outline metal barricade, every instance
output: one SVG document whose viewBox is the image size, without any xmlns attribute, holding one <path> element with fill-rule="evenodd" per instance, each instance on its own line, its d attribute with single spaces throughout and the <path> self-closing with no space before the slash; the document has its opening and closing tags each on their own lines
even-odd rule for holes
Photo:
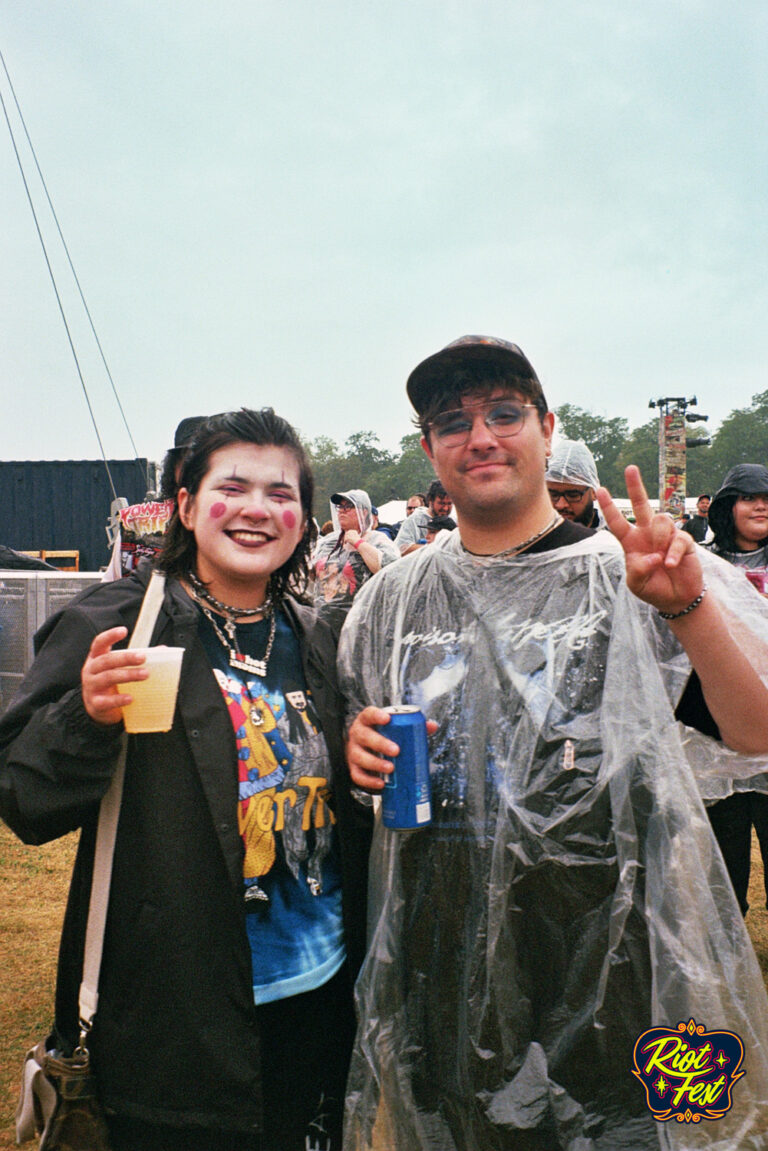
<svg viewBox="0 0 768 1151">
<path fill-rule="evenodd" d="M 65 606 L 77 592 L 92 584 L 100 582 L 101 574 L 84 572 L 63 573 L 15 570 L 0 570 L 0 714 L 7 708 L 34 658 L 33 639 L 35 633 L 48 617 Z"/>
</svg>

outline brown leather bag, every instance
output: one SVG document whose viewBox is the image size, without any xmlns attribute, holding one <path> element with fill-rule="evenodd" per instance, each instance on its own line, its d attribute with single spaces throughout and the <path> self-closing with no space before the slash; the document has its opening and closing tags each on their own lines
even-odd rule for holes
<svg viewBox="0 0 768 1151">
<path fill-rule="evenodd" d="M 46 1051 L 45 1043 L 41 1042 L 28 1052 L 25 1060 L 21 1091 L 16 1116 L 16 1134 L 18 1143 L 40 1136 L 39 1151 L 110 1151 L 108 1131 L 91 1072 L 88 1052 L 78 1048 L 70 1059 Z"/>
</svg>

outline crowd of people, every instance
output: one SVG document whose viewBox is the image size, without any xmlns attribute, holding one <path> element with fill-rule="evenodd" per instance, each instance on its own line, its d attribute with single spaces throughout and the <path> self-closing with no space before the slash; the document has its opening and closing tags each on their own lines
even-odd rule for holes
<svg viewBox="0 0 768 1151">
<path fill-rule="evenodd" d="M 126 767 L 96 1013 L 88 1043 L 114 1151 L 640 1151 L 658 1147 L 768 1148 L 768 1000 L 744 924 L 752 822 L 767 845 L 768 635 L 768 468 L 744 464 L 732 470 L 685 531 L 652 510 L 636 468 L 626 470 L 633 522 L 617 510 L 584 443 L 554 436 L 554 420 L 535 370 L 519 347 L 500 338 L 464 336 L 416 365 L 406 386 L 436 478 L 426 493 L 413 493 L 397 532 L 382 531 L 367 491 L 334 492 L 329 527 L 316 530 L 310 464 L 295 430 L 269 408 L 196 418 L 168 461 L 163 489 L 175 507 L 158 556 L 121 579 L 88 588 L 42 627 L 34 665 L 0 723 L 0 815 L 23 841 L 40 844 L 79 828 L 80 840 L 62 937 L 51 1048 L 70 1055 L 79 1040 L 78 998 L 99 805 L 124 753 Z M 740 1036 L 747 1073 L 704 1121 L 660 1122 L 631 1070 L 635 1042 L 648 1027 L 689 1022 Z M 165 575 L 164 594 L 152 642 L 185 648 L 176 714 L 169 732 L 126 736 L 122 717 L 133 683 L 147 678 L 142 656 L 127 645 L 154 567 Z M 432 822 L 410 834 L 384 828 L 375 811 L 400 749 L 387 735 L 391 706 L 420 708 L 429 730 Z"/>
</svg>

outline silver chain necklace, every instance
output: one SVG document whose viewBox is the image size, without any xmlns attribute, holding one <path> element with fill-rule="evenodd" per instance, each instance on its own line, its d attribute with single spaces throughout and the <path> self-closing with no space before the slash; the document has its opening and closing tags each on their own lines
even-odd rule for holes
<svg viewBox="0 0 768 1151">
<path fill-rule="evenodd" d="M 274 605 L 271 593 L 267 593 L 263 604 L 255 608 L 239 608 L 224 604 L 211 594 L 206 586 L 193 571 L 189 571 L 187 577 L 198 601 L 203 601 L 227 619 L 234 619 L 238 617 L 253 617 L 260 615 L 266 618 L 274 611 Z"/>
<path fill-rule="evenodd" d="M 229 665 L 236 670 L 249 673 L 263 679 L 267 673 L 267 667 L 276 634 L 276 613 L 271 613 L 269 634 L 266 650 L 262 660 L 255 659 L 246 653 L 241 652 L 238 643 L 234 618 L 225 618 L 224 630 L 228 639 L 223 634 L 213 614 L 205 604 L 199 603 L 200 609 L 211 624 L 217 637 L 227 652 Z M 263 718 L 257 708 L 251 708 L 251 721 L 258 727 L 263 723 Z"/>
<path fill-rule="evenodd" d="M 544 528 L 520 543 L 497 553 L 485 554 L 472 552 L 462 544 L 463 550 L 474 558 L 481 560 L 501 559 L 514 557 L 554 529 L 563 521 L 563 517 L 556 511 L 552 518 Z"/>
</svg>

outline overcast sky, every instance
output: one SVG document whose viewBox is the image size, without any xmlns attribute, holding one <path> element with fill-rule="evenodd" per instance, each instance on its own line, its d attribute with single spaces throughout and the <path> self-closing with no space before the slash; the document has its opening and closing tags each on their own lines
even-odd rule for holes
<svg viewBox="0 0 768 1151">
<path fill-rule="evenodd" d="M 6 0 L 0 11 L 0 46 L 140 456 L 160 460 L 182 416 L 270 403 L 311 438 L 372 429 L 391 450 L 411 428 L 403 381 L 416 362 L 462 333 L 479 332 L 515 339 L 535 365 L 552 406 L 567 402 L 638 425 L 648 420 L 650 397 L 696 394 L 711 426 L 767 386 L 768 5 L 762 0 L 548 0 L 322 0 L 166 0 Z M 100 454 L 4 119 L 0 118 L 0 459 L 98 458 Z M 29 152 L 21 152 L 108 457 L 129 458 L 134 453 L 66 270 Z M 4 72 L 0 86 L 20 146 L 24 141 Z"/>
</svg>

